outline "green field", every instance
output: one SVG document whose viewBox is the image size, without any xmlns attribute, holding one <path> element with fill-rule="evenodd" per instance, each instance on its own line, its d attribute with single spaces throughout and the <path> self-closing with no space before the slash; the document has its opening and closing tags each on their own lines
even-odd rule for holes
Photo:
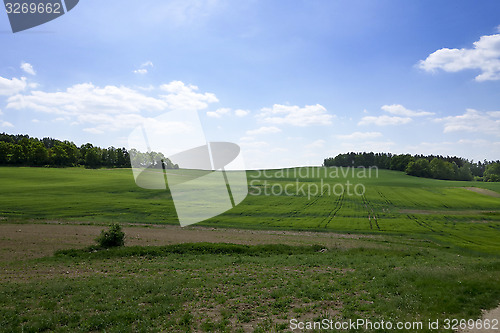
<svg viewBox="0 0 500 333">
<path fill-rule="evenodd" d="M 325 318 L 340 321 L 361 319 L 423 323 L 423 329 L 393 330 L 397 332 L 454 332 L 441 326 L 438 331 L 425 328 L 429 320 L 480 318 L 482 309 L 494 309 L 500 302 L 500 196 L 500 183 L 444 181 L 411 177 L 401 172 L 382 170 L 366 179 L 348 169 L 302 168 L 302 174 L 296 169 L 247 172 L 250 195 L 239 205 L 223 214 L 185 229 L 215 234 L 220 230 L 242 229 L 242 233 L 254 235 L 255 244 L 191 243 L 160 246 L 132 246 L 102 251 L 89 248 L 58 251 L 56 254 L 33 259 L 0 261 L 0 332 L 36 332 L 49 331 L 72 332 L 290 332 L 289 321 L 293 318 L 304 321 L 317 321 Z M 0 168 L 0 227 L 16 225 L 22 235 L 23 225 L 74 224 L 83 228 L 89 225 L 105 225 L 111 222 L 136 224 L 137 231 L 144 224 L 178 224 L 169 191 L 141 189 L 135 185 L 131 170 L 123 169 L 104 170 L 31 168 Z M 273 229 L 298 235 L 295 243 L 262 245 L 257 241 Z M 363 195 L 331 193 L 336 184 L 348 183 L 353 185 L 362 184 L 365 190 Z M 384 332 L 388 330 L 358 328 L 338 332 Z M 14 236 L 0 236 L 0 244 L 12 244 Z M 492 192 L 477 193 L 465 187 L 483 188 Z"/>
<path fill-rule="evenodd" d="M 500 254 L 500 198 L 469 191 L 464 187 L 475 187 L 488 189 L 500 194 L 500 183 L 446 181 L 412 177 L 400 172 L 384 170 L 373 171 L 370 178 L 362 178 L 361 170 L 326 168 L 301 168 L 261 172 L 257 171 L 247 171 L 250 195 L 239 205 L 223 214 L 203 222 L 199 225 L 238 228 L 310 230 L 367 233 L 404 234 L 423 237 L 476 251 Z M 133 223 L 178 224 L 173 203 L 169 191 L 142 189 L 135 185 L 131 171 L 126 169 L 90 170 L 79 168 L 54 169 L 46 168 L 0 168 L 0 183 L 4 194 L 0 196 L 0 216 L 15 221 L 40 220 L 76 221 L 102 223 L 111 221 Z M 364 185 L 365 194 L 361 196 L 347 194 L 347 183 Z M 344 186 L 345 194 L 340 195 L 340 185 Z M 288 195 L 283 190 L 287 186 Z"/>
</svg>

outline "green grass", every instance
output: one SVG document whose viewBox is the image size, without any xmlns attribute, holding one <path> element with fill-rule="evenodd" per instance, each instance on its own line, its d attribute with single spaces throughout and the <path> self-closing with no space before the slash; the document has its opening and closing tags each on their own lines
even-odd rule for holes
<svg viewBox="0 0 500 333">
<path fill-rule="evenodd" d="M 380 170 L 377 177 L 361 178 L 350 169 L 304 168 L 301 175 L 295 170 L 249 171 L 250 192 L 261 191 L 260 195 L 250 195 L 238 206 L 199 225 L 255 229 L 277 229 L 374 234 L 378 236 L 359 239 L 355 248 L 334 247 L 319 251 L 324 246 L 250 245 L 197 243 L 152 247 L 124 247 L 102 250 L 95 247 L 58 251 L 54 256 L 24 261 L 0 263 L 0 332 L 84 332 L 95 331 L 118 332 L 287 332 L 291 318 L 313 322 L 325 318 L 343 321 L 360 318 L 375 321 L 423 321 L 451 318 L 461 319 L 478 318 L 482 310 L 497 307 L 500 301 L 500 199 L 466 190 L 471 185 L 500 193 L 500 184 L 445 181 L 410 177 L 400 172 Z M 178 224 L 170 192 L 141 189 L 135 185 L 131 170 L 104 170 L 29 168 L 4 168 L 0 170 L 0 223 L 43 223 L 47 220 L 74 221 L 101 224 L 116 222 Z M 366 191 L 362 196 L 328 194 L 327 188 L 310 197 L 299 192 L 300 187 L 342 184 L 348 182 L 365 185 Z M 263 190 L 288 185 L 293 195 L 264 195 Z"/>
<path fill-rule="evenodd" d="M 80 168 L 14 168 L 0 167 L 0 182 L 3 193 L 0 197 L 0 215 L 10 218 L 27 219 L 56 219 L 66 221 L 107 222 L 111 221 L 153 223 L 178 223 L 171 197 L 168 191 L 145 190 L 135 185 L 131 169 L 122 169 L 108 170 L 102 169 L 92 170 Z"/>
<path fill-rule="evenodd" d="M 495 307 L 500 297 L 500 259 L 481 258 L 465 253 L 438 248 L 429 243 L 415 242 L 405 245 L 386 242 L 376 249 L 356 248 L 347 250 L 332 248 L 320 253 L 317 247 L 272 245 L 250 246 L 227 244 L 187 244 L 158 247 L 146 247 L 118 248 L 96 252 L 92 249 L 59 251 L 56 256 L 7 265 L 3 270 L 13 278 L 0 284 L 0 332 L 82 332 L 95 331 L 118 332 L 140 331 L 147 332 L 242 332 L 249 322 L 253 325 L 252 332 L 287 332 L 290 319 L 317 321 L 325 318 L 340 320 L 364 318 L 373 321 L 423 321 L 451 318 L 469 319 L 479 317 L 481 308 Z M 29 277 L 43 266 L 43 276 Z"/>
<path fill-rule="evenodd" d="M 473 186 L 489 189 L 500 193 L 500 183 L 446 181 L 412 177 L 400 172 L 384 170 L 372 170 L 371 178 L 366 176 L 361 169 L 313 168 L 306 168 L 247 172 L 250 194 L 241 204 L 225 213 L 200 223 L 205 226 L 259 229 L 282 229 L 397 234 L 419 236 L 481 252 L 500 254 L 500 198 L 472 192 L 464 188 Z M 94 223 L 122 222 L 172 224 L 178 224 L 172 199 L 169 190 L 146 190 L 135 185 L 131 169 L 97 170 L 88 170 L 81 168 L 51 169 L 47 168 L 13 168 L 1 167 L 0 172 L 0 183 L 2 187 L 0 198 L 0 216 L 12 221 L 41 220 L 80 221 Z M 354 186 L 361 183 L 366 191 L 364 195 L 338 195 L 341 184 L 346 188 L 347 181 Z M 288 185 L 289 196 L 278 190 Z M 313 192 L 318 189 L 317 195 L 308 195 L 308 188 Z M 270 195 L 274 189 L 276 195 Z"/>
</svg>

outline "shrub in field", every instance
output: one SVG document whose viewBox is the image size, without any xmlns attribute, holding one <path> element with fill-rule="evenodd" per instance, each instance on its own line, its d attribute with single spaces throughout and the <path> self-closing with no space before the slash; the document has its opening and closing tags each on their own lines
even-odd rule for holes
<svg viewBox="0 0 500 333">
<path fill-rule="evenodd" d="M 108 231 L 102 230 L 100 236 L 96 240 L 99 245 L 104 248 L 117 247 L 124 245 L 124 237 L 125 235 L 120 225 L 116 223 L 111 225 Z"/>
</svg>

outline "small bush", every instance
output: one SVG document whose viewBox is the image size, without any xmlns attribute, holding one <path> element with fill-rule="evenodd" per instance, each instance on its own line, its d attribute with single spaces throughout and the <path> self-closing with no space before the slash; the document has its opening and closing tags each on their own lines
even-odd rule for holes
<svg viewBox="0 0 500 333">
<path fill-rule="evenodd" d="M 120 225 L 115 223 L 110 226 L 108 231 L 102 230 L 100 236 L 96 240 L 99 245 L 104 248 L 118 247 L 124 245 L 124 239 L 125 235 Z"/>
</svg>

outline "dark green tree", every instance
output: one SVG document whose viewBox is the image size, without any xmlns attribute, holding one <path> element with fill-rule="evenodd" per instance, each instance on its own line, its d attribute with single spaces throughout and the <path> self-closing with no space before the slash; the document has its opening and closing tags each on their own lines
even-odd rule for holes
<svg viewBox="0 0 500 333">
<path fill-rule="evenodd" d="M 116 167 L 122 167 L 120 168 L 127 167 L 131 167 L 130 164 L 130 159 L 129 154 L 125 148 L 120 148 L 116 150 Z"/>
<path fill-rule="evenodd" d="M 88 168 L 94 169 L 98 168 L 102 166 L 102 162 L 101 153 L 99 149 L 95 147 L 94 147 L 87 150 L 85 156 L 85 167 Z"/>
<path fill-rule="evenodd" d="M 409 154 L 403 154 L 399 155 L 396 155 L 392 157 L 390 165 L 390 169 L 392 170 L 405 171 L 405 170 L 408 165 L 413 159 L 413 157 Z"/>
<path fill-rule="evenodd" d="M 29 147 L 29 151 L 28 160 L 30 165 L 37 166 L 41 166 L 47 164 L 49 160 L 49 156 L 47 148 L 43 145 L 43 143 L 37 140 L 33 140 L 30 146 Z"/>
<path fill-rule="evenodd" d="M 27 159 L 25 155 L 24 156 L 24 151 L 21 145 L 16 144 L 12 144 L 8 158 L 10 164 L 20 165 L 24 163 Z"/>
<path fill-rule="evenodd" d="M 488 182 L 499 182 L 500 180 L 500 162 L 497 162 L 487 165 L 484 174 L 484 180 Z"/>
<path fill-rule="evenodd" d="M 57 166 L 65 166 L 69 164 L 69 158 L 67 153 L 63 146 L 60 144 L 53 147 L 49 150 L 49 158 L 50 164 Z"/>
<path fill-rule="evenodd" d="M 430 163 L 430 168 L 432 175 L 432 177 L 438 179 L 449 180 L 454 179 L 455 175 L 452 163 L 444 161 L 444 160 L 436 158 L 434 158 Z"/>
<path fill-rule="evenodd" d="M 93 148 L 93 145 L 91 143 L 87 143 L 82 145 L 79 147 L 80 156 L 78 164 L 83 165 L 85 165 L 85 160 L 87 151 L 92 148 Z"/>
<path fill-rule="evenodd" d="M 9 163 L 10 159 L 11 152 L 12 148 L 12 143 L 3 141 L 0 141 L 0 165 L 4 165 Z"/>
<path fill-rule="evenodd" d="M 405 170 L 406 173 L 413 176 L 430 178 L 431 176 L 430 164 L 428 160 L 426 159 L 421 158 L 417 160 L 409 162 Z"/>
<path fill-rule="evenodd" d="M 470 163 L 466 162 L 462 167 L 460 167 L 456 176 L 457 179 L 460 180 L 465 181 L 469 181 L 473 179 L 473 177 L 470 166 Z"/>
</svg>

